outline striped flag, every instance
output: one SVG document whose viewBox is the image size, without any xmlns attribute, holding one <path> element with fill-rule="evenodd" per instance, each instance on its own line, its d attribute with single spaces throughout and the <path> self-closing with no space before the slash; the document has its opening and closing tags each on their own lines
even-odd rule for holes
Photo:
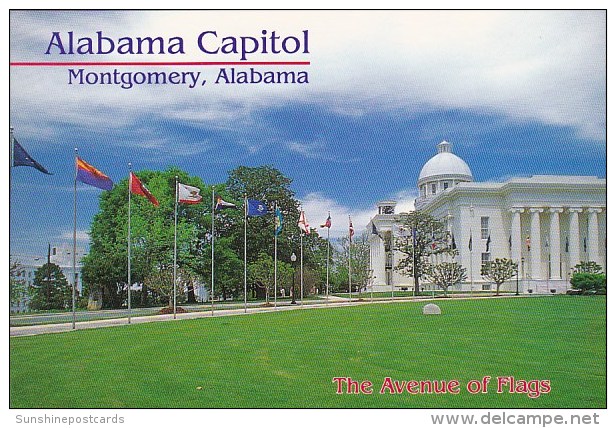
<svg viewBox="0 0 616 428">
<path fill-rule="evenodd" d="M 331 228 L 331 217 L 329 214 L 325 222 L 325 223 L 320 225 L 321 228 Z"/>
<path fill-rule="evenodd" d="M 215 210 L 229 209 L 233 208 L 237 208 L 235 204 L 228 202 L 224 201 L 221 196 L 216 196 L 216 201 Z"/>
<path fill-rule="evenodd" d="M 80 158 L 76 157 L 77 174 L 76 179 L 81 182 L 104 190 L 111 190 L 113 187 L 113 182 L 109 177 L 97 169 Z"/>
</svg>

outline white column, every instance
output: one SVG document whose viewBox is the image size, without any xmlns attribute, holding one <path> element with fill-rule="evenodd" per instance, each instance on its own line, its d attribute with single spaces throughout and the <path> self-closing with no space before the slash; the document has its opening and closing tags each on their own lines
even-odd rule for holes
<svg viewBox="0 0 616 428">
<path fill-rule="evenodd" d="M 580 255 L 580 242 L 579 219 L 579 215 L 582 211 L 582 208 L 572 207 L 568 209 L 569 213 L 569 266 L 571 268 L 580 263 L 581 260 Z"/>
<path fill-rule="evenodd" d="M 385 267 L 384 260 L 382 256 L 383 252 L 381 248 L 383 244 L 382 243 L 382 239 L 376 235 L 372 235 L 370 242 L 371 248 L 371 269 L 373 270 L 374 282 L 376 285 L 380 285 L 384 284 L 385 278 L 384 271 L 385 273 Z"/>
<path fill-rule="evenodd" d="M 560 218 L 559 214 L 564 211 L 562 208 L 549 208 L 550 216 L 550 249 L 549 247 L 550 255 L 550 279 L 561 279 L 560 264 L 561 251 Z"/>
<path fill-rule="evenodd" d="M 531 244 L 530 258 L 531 274 L 533 279 L 541 279 L 541 242 L 540 219 L 540 213 L 544 211 L 542 208 L 530 208 L 529 210 L 531 214 L 531 228 L 530 232 Z"/>
<path fill-rule="evenodd" d="M 521 225 L 521 214 L 524 210 L 524 208 L 519 208 L 515 207 L 509 210 L 512 214 L 511 233 L 511 259 L 515 262 L 519 264 L 521 260 L 522 256 Z"/>
<path fill-rule="evenodd" d="M 601 260 L 599 258 L 599 244 L 600 240 L 599 236 L 598 219 L 597 214 L 602 210 L 599 208 L 592 207 L 588 209 L 588 236 L 587 240 L 588 250 L 588 260 L 601 264 Z"/>
</svg>

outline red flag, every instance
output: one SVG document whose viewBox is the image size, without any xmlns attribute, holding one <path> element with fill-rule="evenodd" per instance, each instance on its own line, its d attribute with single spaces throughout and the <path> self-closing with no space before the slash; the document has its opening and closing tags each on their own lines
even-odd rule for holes
<svg viewBox="0 0 616 428">
<path fill-rule="evenodd" d="M 321 228 L 331 228 L 331 217 L 329 214 L 327 219 L 325 223 L 320 225 Z"/>
<path fill-rule="evenodd" d="M 157 200 L 133 172 L 130 172 L 129 183 L 130 181 L 130 189 L 131 193 L 140 195 L 146 197 L 150 202 L 156 206 L 159 206 L 159 202 Z"/>
</svg>

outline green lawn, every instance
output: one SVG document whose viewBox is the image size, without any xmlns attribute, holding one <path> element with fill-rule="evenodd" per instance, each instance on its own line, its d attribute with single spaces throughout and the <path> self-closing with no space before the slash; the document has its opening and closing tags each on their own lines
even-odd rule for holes
<svg viewBox="0 0 616 428">
<path fill-rule="evenodd" d="M 606 298 L 597 296 L 550 296 L 512 299 L 438 300 L 443 316 L 421 316 L 422 303 L 398 303 L 285 311 L 238 316 L 143 324 L 10 339 L 10 405 L 14 408 L 104 408 L 313 407 L 524 408 L 604 408 L 606 404 Z M 459 380 L 462 386 L 460 394 L 378 394 L 381 384 L 387 375 L 395 380 Z M 497 376 L 513 376 L 517 379 L 551 381 L 551 392 L 534 399 L 524 394 L 495 393 Z M 351 377 L 357 380 L 371 380 L 375 386 L 372 395 L 336 395 L 333 377 Z M 466 391 L 466 382 L 492 376 L 487 393 L 472 395 Z"/>
</svg>

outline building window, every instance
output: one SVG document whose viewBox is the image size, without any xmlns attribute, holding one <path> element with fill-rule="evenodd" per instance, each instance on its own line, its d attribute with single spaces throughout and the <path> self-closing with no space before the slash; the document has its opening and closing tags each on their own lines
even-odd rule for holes
<svg viewBox="0 0 616 428">
<path fill-rule="evenodd" d="M 382 214 L 394 214 L 394 207 L 392 206 L 386 206 L 382 207 Z"/>
<path fill-rule="evenodd" d="M 489 236 L 489 217 L 481 217 L 481 239 L 487 239 Z"/>
<path fill-rule="evenodd" d="M 482 284 L 482 290 L 485 291 L 490 291 L 491 289 L 491 284 L 489 283 L 485 284 Z"/>
<path fill-rule="evenodd" d="M 486 263 L 490 261 L 490 253 L 485 252 L 481 254 L 481 266 L 483 267 Z"/>
<path fill-rule="evenodd" d="M 436 194 L 437 188 L 437 186 L 434 182 L 431 186 L 431 190 L 432 194 Z"/>
<path fill-rule="evenodd" d="M 447 190 L 449 186 L 449 182 L 444 182 L 443 185 L 443 190 Z"/>
<path fill-rule="evenodd" d="M 421 196 L 424 197 L 426 196 L 426 186 L 424 185 L 425 186 L 421 186 Z"/>
</svg>

